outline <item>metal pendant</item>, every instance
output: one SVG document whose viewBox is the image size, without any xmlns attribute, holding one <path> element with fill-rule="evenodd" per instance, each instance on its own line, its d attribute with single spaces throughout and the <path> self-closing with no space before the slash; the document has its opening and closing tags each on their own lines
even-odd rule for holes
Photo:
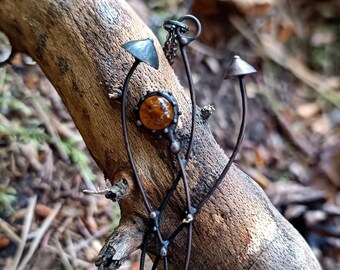
<svg viewBox="0 0 340 270">
<path fill-rule="evenodd" d="M 244 133 L 247 107 L 244 77 L 257 71 L 238 56 L 235 56 L 225 75 L 225 79 L 237 77 L 239 81 L 242 99 L 241 123 L 236 144 L 231 155 L 220 176 L 216 178 L 212 186 L 194 208 L 191 201 L 189 181 L 186 170 L 186 166 L 191 156 L 195 136 L 196 122 L 196 100 L 193 79 L 186 49 L 188 45 L 198 37 L 201 31 L 201 25 L 197 18 L 191 15 L 187 15 L 175 20 L 169 20 L 164 23 L 164 28 L 169 32 L 163 50 L 170 65 L 174 62 L 178 49 L 180 49 L 186 71 L 190 93 L 191 105 L 191 128 L 188 145 L 181 151 L 181 144 L 176 138 L 176 130 L 180 114 L 178 104 L 175 98 L 170 92 L 162 91 L 149 91 L 141 97 L 134 110 L 136 117 L 136 124 L 144 130 L 161 138 L 165 138 L 170 141 L 170 150 L 177 159 L 178 167 L 177 175 L 158 208 L 154 207 L 147 195 L 137 169 L 131 149 L 129 139 L 126 121 L 126 99 L 129 89 L 128 85 L 133 74 L 139 64 L 144 63 L 156 69 L 160 68 L 156 49 L 152 40 L 148 39 L 131 41 L 121 46 L 128 52 L 133 55 L 135 61 L 125 79 L 122 94 L 122 128 L 128 156 L 136 182 L 150 217 L 150 229 L 147 233 L 143 242 L 140 263 L 140 270 L 144 270 L 145 257 L 148 250 L 149 241 L 153 235 L 160 248 L 153 265 L 152 269 L 156 269 L 160 261 L 163 261 L 163 266 L 165 270 L 169 269 L 167 254 L 170 247 L 174 240 L 184 228 L 187 228 L 187 249 L 183 269 L 188 270 L 190 261 L 192 241 L 193 224 L 195 217 L 210 198 L 222 181 L 228 172 L 238 152 Z M 183 213 L 183 219 L 167 238 L 163 234 L 160 225 L 161 221 L 160 217 L 181 180 L 183 181 L 185 200 L 186 204 Z M 185 21 L 190 21 L 195 25 L 194 30 L 191 31 Z"/>
</svg>

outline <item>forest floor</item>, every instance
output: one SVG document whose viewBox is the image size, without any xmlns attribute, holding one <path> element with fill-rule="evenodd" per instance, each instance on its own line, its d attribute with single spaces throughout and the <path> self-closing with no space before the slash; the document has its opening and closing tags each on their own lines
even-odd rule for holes
<svg viewBox="0 0 340 270">
<path fill-rule="evenodd" d="M 215 110 L 209 121 L 214 136 L 226 153 L 230 154 L 235 142 L 240 121 L 240 100 L 237 80 L 223 80 L 223 73 L 236 53 L 255 67 L 259 72 L 247 78 L 247 89 L 249 105 L 246 134 L 235 164 L 247 173 L 264 189 L 271 201 L 305 238 L 325 270 L 340 269 L 340 49 L 340 4 L 336 1 L 249 1 L 248 5 L 223 0 L 205 1 L 192 1 L 191 12 L 201 20 L 203 27 L 201 38 L 192 44 L 189 51 L 199 106 L 213 105 Z M 106 238 L 119 221 L 119 206 L 103 196 L 85 195 L 83 189 L 103 189 L 108 184 L 90 156 L 82 139 L 56 91 L 38 67 L 28 57 L 18 54 L 11 63 L 0 70 L 0 269 L 46 269 L 95 269 L 93 262 Z M 150 1 L 130 0 L 131 5 L 155 32 L 162 43 L 165 39 L 165 32 L 160 29 L 164 19 L 186 13 L 188 9 L 186 2 L 176 0 Z M 174 64 L 174 68 L 182 84 L 186 86 L 184 69 L 179 58 Z M 138 251 L 120 269 L 138 269 Z M 0 35 L 0 63 L 8 52 L 6 38 Z"/>
</svg>

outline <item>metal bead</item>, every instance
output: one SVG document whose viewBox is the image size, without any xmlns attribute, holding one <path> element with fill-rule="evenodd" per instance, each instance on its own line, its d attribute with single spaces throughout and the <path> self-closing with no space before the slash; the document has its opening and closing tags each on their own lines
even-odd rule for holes
<svg viewBox="0 0 340 270">
<path fill-rule="evenodd" d="M 167 256 L 167 249 L 164 247 L 163 246 L 160 250 L 160 256 L 165 257 Z"/>
<path fill-rule="evenodd" d="M 138 122 L 136 122 L 138 126 L 141 126 L 142 124 L 143 123 L 139 120 L 136 121 Z"/>
<path fill-rule="evenodd" d="M 187 224 L 193 221 L 194 218 L 192 214 L 187 214 L 185 220 L 184 218 L 182 222 L 184 223 L 188 223 Z"/>
<path fill-rule="evenodd" d="M 155 219 L 157 217 L 157 213 L 153 211 L 152 211 L 149 216 L 150 216 L 151 219 Z"/>
<path fill-rule="evenodd" d="M 186 218 L 190 223 L 193 219 L 193 215 L 192 214 L 188 214 L 186 217 Z"/>
<path fill-rule="evenodd" d="M 180 142 L 176 140 L 174 141 L 172 141 L 170 147 L 170 151 L 174 154 L 178 153 L 180 150 Z"/>
</svg>

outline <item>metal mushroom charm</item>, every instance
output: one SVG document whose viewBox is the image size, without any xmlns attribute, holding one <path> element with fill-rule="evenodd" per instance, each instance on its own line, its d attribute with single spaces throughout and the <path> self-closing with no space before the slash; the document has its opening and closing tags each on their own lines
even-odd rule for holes
<svg viewBox="0 0 340 270">
<path fill-rule="evenodd" d="M 236 55 L 234 57 L 232 62 L 225 72 L 224 79 L 230 79 L 228 78 L 238 77 L 239 79 L 242 101 L 241 123 L 237 140 L 232 153 L 230 157 L 221 174 L 215 182 L 214 184 L 205 196 L 201 201 L 197 207 L 198 212 L 208 200 L 217 188 L 224 178 L 229 170 L 239 151 L 240 146 L 242 142 L 245 129 L 247 108 L 247 101 L 246 88 L 244 82 L 244 77 L 249 74 L 256 73 L 256 71 L 253 67 Z"/>
<path fill-rule="evenodd" d="M 144 40 L 130 41 L 121 46 L 128 52 L 134 56 L 135 60 L 125 79 L 122 92 L 122 102 L 121 106 L 122 114 L 122 122 L 123 134 L 129 160 L 133 170 L 135 178 L 138 188 L 141 193 L 144 202 L 148 212 L 152 211 L 151 205 L 147 197 L 141 180 L 138 173 L 137 168 L 135 164 L 130 145 L 127 128 L 126 119 L 126 102 L 128 90 L 128 86 L 131 78 L 138 65 L 143 62 L 156 69 L 159 67 L 159 63 L 157 53 L 152 40 L 150 39 L 146 39 Z"/>
</svg>

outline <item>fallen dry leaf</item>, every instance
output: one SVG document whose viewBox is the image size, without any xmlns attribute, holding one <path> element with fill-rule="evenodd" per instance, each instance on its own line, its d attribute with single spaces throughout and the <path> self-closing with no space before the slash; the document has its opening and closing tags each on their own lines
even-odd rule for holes
<svg viewBox="0 0 340 270">
<path fill-rule="evenodd" d="M 318 119 L 314 121 L 311 126 L 313 131 L 316 133 L 322 134 L 326 134 L 329 133 L 332 127 L 332 125 L 329 119 L 326 115 L 322 115 L 321 117 L 317 118 Z"/>
<path fill-rule="evenodd" d="M 2 235 L 0 235 L 0 249 L 4 249 L 5 248 L 9 245 L 10 241 L 6 236 Z"/>
<path fill-rule="evenodd" d="M 52 212 L 52 209 L 49 207 L 45 205 L 41 204 L 37 204 L 35 209 L 35 213 L 40 217 L 45 218 Z"/>
<path fill-rule="evenodd" d="M 309 118 L 313 116 L 314 116 L 319 113 L 321 108 L 320 107 L 319 103 L 315 102 L 311 102 L 313 103 L 307 103 L 300 105 L 297 109 L 297 111 L 298 115 L 304 118 Z"/>
</svg>

